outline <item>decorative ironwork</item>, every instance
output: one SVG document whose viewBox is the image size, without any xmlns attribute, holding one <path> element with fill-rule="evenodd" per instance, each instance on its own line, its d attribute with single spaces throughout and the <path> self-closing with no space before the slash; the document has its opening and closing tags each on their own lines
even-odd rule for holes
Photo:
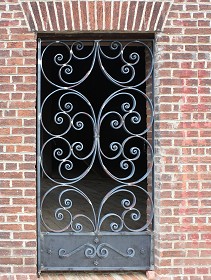
<svg viewBox="0 0 211 280">
<path fill-rule="evenodd" d="M 70 228 L 74 232 L 80 232 L 83 230 L 83 226 L 80 222 L 76 222 L 81 218 L 85 218 L 91 224 L 93 231 L 95 230 L 96 218 L 95 211 L 91 201 L 86 194 L 85 194 L 80 190 L 77 188 L 73 186 L 69 186 L 69 188 L 64 190 L 60 192 L 58 199 L 59 205 L 59 207 L 54 210 L 54 216 L 57 221 L 61 221 L 64 220 L 64 212 L 68 214 L 69 219 L 66 221 L 67 223 L 64 227 L 59 230 L 56 230 L 50 227 L 43 217 L 43 210 L 42 212 L 44 202 L 49 193 L 61 187 L 59 184 L 58 186 L 54 186 L 54 187 L 49 189 L 44 195 L 41 202 L 41 217 L 42 221 L 46 228 L 47 229 L 52 232 L 63 232 Z M 78 214 L 74 215 L 71 213 L 71 209 L 73 205 L 73 201 L 71 199 L 67 198 L 62 199 L 64 198 L 62 197 L 67 193 L 71 193 L 74 192 L 80 195 L 83 199 L 87 201 L 91 208 L 94 217 L 93 220 L 87 216 L 82 214 Z"/>
<path fill-rule="evenodd" d="M 151 76 L 153 69 L 153 57 L 151 49 L 146 43 L 136 40 L 124 43 L 119 41 L 106 42 L 109 47 L 109 53 L 106 53 L 105 42 L 98 41 L 88 42 L 89 47 L 85 48 L 82 41 L 70 42 L 55 41 L 49 44 L 43 49 L 40 63 L 42 74 L 49 83 L 57 88 L 43 99 L 40 110 L 39 118 L 43 131 L 48 135 L 48 139 L 42 144 L 40 155 L 40 162 L 42 173 L 56 185 L 50 188 L 43 196 L 41 203 L 41 220 L 48 231 L 57 232 L 62 232 L 70 229 L 74 232 L 81 232 L 84 228 L 80 221 L 81 217 L 90 223 L 93 232 L 99 233 L 105 220 L 115 217 L 115 222 L 110 223 L 110 232 L 119 232 L 123 230 L 134 231 L 144 231 L 152 221 L 153 213 L 153 204 L 150 194 L 142 187 L 138 185 L 148 176 L 152 169 L 153 163 L 153 149 L 146 137 L 147 132 L 151 129 L 154 117 L 152 100 L 140 88 Z M 98 156 L 101 166 L 110 177 L 121 185 L 111 190 L 102 200 L 97 215 L 90 197 L 73 185 L 87 175 L 93 166 L 96 156 Z M 97 116 L 89 100 L 79 90 L 73 89 L 86 81 L 97 62 L 101 70 L 109 81 L 121 88 L 111 94 L 103 103 Z M 63 221 L 65 212 L 69 218 L 66 225 L 57 230 L 50 227 L 43 216 L 43 205 L 48 195 L 61 188 L 58 198 L 58 206 L 54 211 L 54 216 L 57 221 Z M 148 198 L 151 209 L 148 221 L 139 228 L 134 229 L 127 225 L 125 218 L 129 213 L 132 221 L 142 220 L 141 214 L 136 205 L 136 195 L 134 190 L 138 190 L 144 193 Z M 128 53 L 129 46 L 142 46 L 150 59 L 151 64 L 144 79 L 138 80 L 136 73 L 136 68 L 141 61 L 140 53 L 136 52 Z M 121 201 L 122 213 L 118 214 L 114 212 L 102 215 L 102 210 L 108 199 L 120 192 L 129 195 L 130 199 L 125 197 Z M 105 149 L 101 144 L 101 134 L 102 126 L 106 123 L 110 123 L 110 129 L 114 131 L 120 130 L 125 133 L 124 139 L 112 140 Z M 71 193 L 77 193 L 86 201 L 91 209 L 92 217 L 80 213 L 72 214 L 72 210 L 74 203 L 71 198 L 66 198 L 67 193 L 71 197 Z M 63 53 L 55 53 L 53 59 L 58 77 L 57 81 L 52 81 L 44 61 L 45 56 L 49 55 L 54 45 L 63 47 Z M 54 159 L 57 163 L 57 176 L 52 176 L 48 171 L 43 160 L 44 154 L 48 154 L 52 146 L 56 147 L 51 152 Z M 139 104 L 138 97 L 144 98 L 150 113 L 150 121 L 143 130 L 141 125 L 142 117 L 139 111 Z M 140 159 L 144 150 L 141 151 L 140 146 L 144 146 L 148 154 L 146 173 L 137 177 Z M 116 78 L 114 72 L 110 73 L 105 64 L 105 60 L 115 61 L 119 59 L 121 63 L 120 72 Z M 93 142 L 90 147 L 85 139 L 77 141 L 71 139 L 70 135 L 79 133 L 85 128 Z M 49 126 L 49 120 L 45 117 L 44 113 L 52 102 L 57 105 L 52 122 L 54 126 Z M 81 77 L 74 81 L 75 64 L 87 60 L 87 68 L 83 74 L 83 69 L 80 70 Z M 74 162 L 87 162 L 87 167 L 78 174 L 74 170 Z M 109 162 L 115 160 L 118 164 L 122 176 L 118 176 L 109 166 Z M 114 111 L 110 109 L 114 103 L 118 109 Z M 99 254 L 100 250 L 94 249 L 95 255 Z M 85 109 L 80 111 L 80 105 Z"/>
<path fill-rule="evenodd" d="M 61 183 L 61 180 L 56 180 L 51 177 L 45 169 L 43 162 L 43 155 L 52 143 L 58 143 L 63 144 L 64 148 L 60 147 L 55 148 L 52 155 L 59 163 L 58 167 L 58 171 L 59 179 L 64 179 L 68 184 L 74 183 L 80 180 L 88 173 L 92 166 L 95 158 L 96 148 L 96 139 L 93 140 L 93 144 L 89 151 L 85 155 L 81 153 L 85 150 L 86 143 L 84 138 L 84 143 L 80 141 L 75 141 L 71 143 L 67 138 L 68 133 L 75 133 L 84 129 L 85 123 L 83 119 L 89 120 L 89 126 L 92 130 L 90 137 L 94 137 L 96 124 L 96 121 L 93 109 L 90 103 L 85 96 L 84 96 L 79 92 L 73 89 L 67 91 L 60 89 L 54 91 L 45 98 L 43 102 L 41 107 L 40 120 L 43 128 L 45 132 L 49 135 L 49 139 L 43 144 L 41 151 L 40 163 L 43 171 L 46 176 L 51 180 L 56 183 Z M 43 121 L 43 112 L 46 111 L 50 103 L 54 96 L 57 100 L 58 106 L 59 111 L 55 114 L 54 119 L 54 123 L 62 130 L 54 130 L 55 132 L 50 131 L 52 129 L 49 125 L 49 119 Z M 71 157 L 79 161 L 83 161 L 91 158 L 91 162 L 89 166 L 84 170 L 78 176 L 68 177 L 63 174 L 64 171 L 72 171 L 74 167 Z M 80 101 L 80 104 L 86 103 L 84 104 L 87 105 L 87 110 L 90 110 L 90 113 L 84 112 L 76 112 L 72 113 L 74 108 L 74 104 L 70 99 L 76 96 L 75 103 Z M 69 101 L 64 101 L 66 97 Z"/>
<path fill-rule="evenodd" d="M 86 45 L 92 45 L 88 53 L 84 49 L 84 42 L 80 41 L 67 42 L 57 41 L 51 43 L 46 46 L 42 53 L 41 61 L 47 56 L 48 56 L 52 46 L 63 46 L 65 51 L 64 51 L 66 55 L 59 53 L 55 54 L 53 59 L 57 68 L 59 80 L 57 84 L 48 77 L 47 66 L 45 70 L 42 63 L 41 65 L 42 73 L 48 82 L 55 86 L 59 88 L 64 88 L 69 89 L 78 86 L 86 80 L 93 70 L 96 58 L 102 71 L 109 81 L 119 86 L 124 88 L 130 86 L 136 88 L 143 84 L 148 80 L 152 73 L 154 64 L 153 55 L 151 49 L 147 44 L 143 42 L 138 40 L 134 40 L 123 45 L 123 42 L 117 41 L 112 42 L 106 41 L 86 41 Z M 151 61 L 151 66 L 146 74 L 144 79 L 140 81 L 135 81 L 136 73 L 136 67 L 140 61 L 140 56 L 137 52 L 133 52 L 128 55 L 126 55 L 128 47 L 134 45 L 146 48 Z M 103 63 L 103 59 L 110 60 L 110 61 L 119 60 L 122 62 L 119 75 L 121 74 L 124 78 L 123 80 L 119 80 L 112 75 Z M 78 73 L 78 69 L 80 62 L 85 60 L 89 61 L 88 70 L 83 73 L 82 69 L 80 69 L 81 77 L 77 80 L 71 80 L 72 76 L 73 78 L 74 71 Z M 102 46 L 107 42 L 109 49 L 113 51 L 113 56 L 108 55 Z M 74 67 L 71 63 L 73 60 L 77 61 L 77 66 Z"/>
<path fill-rule="evenodd" d="M 79 222 L 80 218 L 83 218 L 89 222 L 91 226 L 93 232 L 97 234 L 99 233 L 104 222 L 109 219 L 114 219 L 115 221 L 110 222 L 110 226 L 109 230 L 112 232 L 120 232 L 123 228 L 127 230 L 132 232 L 145 230 L 151 222 L 153 217 L 153 203 L 151 197 L 146 190 L 141 187 L 137 185 L 131 185 L 127 186 L 123 185 L 117 187 L 111 190 L 104 198 L 100 204 L 99 209 L 98 215 L 96 215 L 95 210 L 91 201 L 86 194 L 77 188 L 73 186 L 68 186 L 68 189 L 61 191 L 58 197 L 59 207 L 54 210 L 54 216 L 57 221 L 64 220 L 64 211 L 68 214 L 69 219 L 66 219 L 66 225 L 62 228 L 60 230 L 56 230 L 50 227 L 43 217 L 42 212 L 44 202 L 49 193 L 61 187 L 60 185 L 55 186 L 46 192 L 43 197 L 41 203 L 41 215 L 43 223 L 48 230 L 52 232 L 63 232 L 70 229 L 74 232 L 81 232 L 83 229 L 83 225 Z M 135 195 L 134 190 L 139 190 L 147 195 L 149 202 L 151 210 L 150 215 L 147 222 L 139 228 L 135 229 L 128 226 L 125 217 L 129 215 L 130 221 L 136 222 L 141 220 L 141 213 L 136 207 L 137 200 Z M 79 194 L 83 199 L 87 201 L 89 206 L 90 206 L 93 218 L 86 216 L 88 215 L 80 214 L 73 215 L 71 212 L 73 206 L 73 202 L 71 199 L 67 198 L 62 199 L 65 194 L 74 192 Z M 115 195 L 120 193 L 129 194 L 132 198 L 124 198 L 121 200 L 121 204 L 123 211 L 121 214 L 114 213 L 108 213 L 102 216 L 102 211 L 107 201 Z"/>
<path fill-rule="evenodd" d="M 141 215 L 140 211 L 136 208 L 136 197 L 134 193 L 134 189 L 138 189 L 144 192 L 148 197 L 150 204 L 150 206 L 151 210 L 153 210 L 153 205 L 152 200 L 149 194 L 144 189 L 137 185 L 128 186 L 122 185 L 124 186 L 119 186 L 113 189 L 105 196 L 100 205 L 97 223 L 97 232 L 100 231 L 101 227 L 105 220 L 111 218 L 115 218 L 114 217 L 118 219 L 119 223 L 115 222 L 111 222 L 110 225 L 110 230 L 113 232 L 120 232 L 123 228 L 129 231 L 133 232 L 138 231 L 140 232 L 144 230 L 148 227 L 152 220 L 153 216 L 153 211 L 151 211 L 150 210 L 150 216 L 147 222 L 142 227 L 135 229 L 130 228 L 132 227 L 127 226 L 127 224 L 125 220 L 125 218 L 129 213 L 130 220 L 135 221 L 140 221 L 141 219 Z M 124 209 L 122 213 L 120 215 L 115 213 L 109 213 L 101 217 L 102 210 L 108 199 L 118 193 L 127 193 L 131 195 L 131 199 L 125 198 L 121 200 L 121 204 L 123 209 Z"/>
<path fill-rule="evenodd" d="M 97 123 L 99 128 L 99 134 L 103 122 L 106 122 L 109 116 L 112 116 L 112 120 L 110 122 L 110 127 L 115 130 L 119 130 L 121 129 L 125 131 L 127 135 L 122 142 L 116 141 L 111 142 L 109 146 L 110 150 L 113 154 L 109 156 L 104 153 L 102 147 L 101 149 L 100 136 L 98 139 L 98 156 L 100 160 L 101 164 L 103 168 L 112 178 L 120 183 L 129 182 L 127 183 L 135 184 L 140 182 L 144 180 L 148 175 L 151 172 L 153 160 L 153 150 L 150 144 L 146 138 L 142 137 L 150 128 L 152 124 L 153 120 L 153 108 L 152 103 L 145 93 L 138 89 L 134 88 L 125 88 L 117 91 L 112 94 L 106 99 L 101 108 L 99 114 Z M 148 166 L 147 171 L 144 175 L 139 178 L 134 179 L 134 175 L 136 170 L 136 162 L 140 160 L 141 154 L 140 147 L 131 145 L 129 149 L 129 155 L 126 155 L 125 150 L 125 146 L 136 141 L 138 143 L 143 142 L 149 149 L 150 155 L 148 159 Z M 141 116 L 138 110 L 136 100 L 137 95 L 142 95 L 146 100 L 149 105 L 151 113 L 151 117 L 149 126 L 145 129 L 142 132 L 139 127 L 141 120 Z M 121 177 L 117 177 L 110 169 L 109 171 L 109 166 L 105 166 L 103 158 L 110 161 L 118 159 L 120 157 L 119 164 L 120 169 L 125 171 L 125 176 Z M 121 96 L 121 102 L 119 106 L 122 110 L 119 112 L 106 110 L 110 103 L 118 96 Z M 136 126 L 136 130 L 132 131 L 127 126 L 129 122 Z M 123 101 L 125 97 L 126 101 Z"/>
<path fill-rule="evenodd" d="M 70 257 L 81 250 L 85 248 L 86 248 L 84 252 L 85 257 L 90 258 L 94 258 L 97 256 L 100 258 L 107 258 L 109 254 L 109 252 L 108 248 L 114 251 L 118 254 L 124 257 L 131 257 L 131 258 L 135 256 L 135 250 L 132 248 L 128 248 L 126 253 L 124 253 L 107 243 L 102 243 L 97 246 L 94 245 L 90 243 L 86 243 L 88 244 L 85 244 L 68 253 L 67 253 L 65 249 L 60 249 L 58 253 L 59 255 L 59 257 Z"/>
</svg>

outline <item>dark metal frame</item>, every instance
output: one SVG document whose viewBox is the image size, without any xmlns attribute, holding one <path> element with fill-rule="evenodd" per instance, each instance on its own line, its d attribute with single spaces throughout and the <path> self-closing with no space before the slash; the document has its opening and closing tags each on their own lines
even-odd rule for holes
<svg viewBox="0 0 211 280">
<path fill-rule="evenodd" d="M 37 73 L 38 77 L 37 88 L 37 189 L 37 214 L 38 248 L 38 274 L 43 270 L 122 270 L 144 270 L 152 268 L 153 262 L 153 258 L 151 253 L 149 265 L 132 266 L 118 267 L 120 266 L 108 267 L 102 267 L 98 268 L 98 262 L 95 258 L 105 259 L 109 254 L 109 249 L 127 258 L 133 258 L 135 255 L 135 251 L 132 247 L 127 248 L 127 253 L 123 252 L 108 243 L 108 237 L 120 235 L 125 239 L 124 243 L 128 241 L 128 236 L 132 236 L 138 242 L 147 243 L 146 248 L 141 249 L 142 258 L 145 258 L 149 251 L 152 251 L 153 232 L 147 230 L 153 219 L 154 183 L 154 168 L 153 164 L 154 144 L 154 94 L 153 90 L 154 72 L 154 59 L 153 55 L 154 47 L 154 40 L 149 39 L 135 40 L 131 40 L 133 44 L 139 44 L 147 49 L 151 57 L 151 68 L 146 78 L 136 85 L 131 85 L 135 72 L 134 67 L 139 61 L 139 56 L 135 53 L 131 54 L 129 62 L 124 59 L 124 49 L 131 43 L 127 40 L 108 41 L 113 51 L 120 50 L 117 56 L 123 61 L 122 73 L 126 75 L 131 72 L 131 77 L 127 83 L 119 81 L 111 77 L 104 67 L 102 67 L 101 55 L 109 59 L 100 47 L 101 40 L 91 41 L 72 41 L 69 47 L 70 40 L 54 41 L 45 41 L 48 46 L 52 44 L 62 44 L 67 48 L 70 53 L 70 59 L 63 64 L 63 58 L 61 54 L 57 54 L 54 59 L 55 63 L 59 66 L 61 71 L 59 72 L 61 85 L 55 84 L 50 80 L 42 67 L 42 57 L 44 52 L 40 51 L 43 40 L 39 39 L 38 44 L 38 66 Z M 112 94 L 105 102 L 97 118 L 93 115 L 89 116 L 93 124 L 93 130 L 95 134 L 95 143 L 89 157 L 93 152 L 93 158 L 98 155 L 102 166 L 109 176 L 120 184 L 107 195 L 101 205 L 97 216 L 93 208 L 94 222 L 88 217 L 87 217 L 93 225 L 93 232 L 87 233 L 80 232 L 82 229 L 82 224 L 78 223 L 74 227 L 74 219 L 79 217 L 71 217 L 71 223 L 61 231 L 57 232 L 47 226 L 42 216 L 42 205 L 48 192 L 47 191 L 42 199 L 40 193 L 41 188 L 40 175 L 43 171 L 48 178 L 58 185 L 51 189 L 50 191 L 60 186 L 69 186 L 71 190 L 80 193 L 91 205 L 91 202 L 87 196 L 72 185 L 83 178 L 91 169 L 91 165 L 82 175 L 77 178 L 67 178 L 63 176 L 65 183 L 61 183 L 49 177 L 42 164 L 42 156 L 43 146 L 41 147 L 40 135 L 41 127 L 47 130 L 42 122 L 42 107 L 45 101 L 41 103 L 41 74 L 58 89 L 53 92 L 55 92 L 65 89 L 85 100 L 92 111 L 91 104 L 78 92 L 73 88 L 85 80 L 91 71 L 84 76 L 79 83 L 71 83 L 64 80 L 62 74 L 71 75 L 73 70 L 70 64 L 72 57 L 79 59 L 74 53 L 73 46 L 80 52 L 86 42 L 94 42 L 92 52 L 94 56 L 92 68 L 97 58 L 106 77 L 121 88 Z M 134 159 L 125 157 L 121 164 L 123 169 L 127 169 L 129 163 L 133 167 L 130 175 L 123 178 L 119 178 L 110 172 L 104 164 L 103 157 L 113 160 L 102 153 L 99 140 L 100 128 L 102 120 L 108 113 L 103 114 L 104 109 L 111 99 L 119 94 L 124 94 L 123 89 L 131 99 L 131 104 L 125 103 L 122 104 L 123 116 L 118 116 L 119 120 L 114 120 L 111 124 L 115 130 L 122 126 L 130 135 L 127 140 L 133 137 L 137 137 L 143 141 L 148 145 L 151 156 L 151 162 L 146 174 L 141 178 L 137 179 L 133 179 L 134 167 Z M 67 266 L 42 266 L 41 261 L 41 252 L 45 246 L 45 243 L 56 242 L 57 235 L 64 240 L 69 236 L 81 238 L 85 244 L 67 252 L 65 248 L 60 248 L 58 252 L 60 259 L 67 258 L 76 253 L 84 250 L 84 255 L 89 259 L 93 259 L 94 262 L 92 266 L 71 267 Z M 131 193 L 133 198 L 130 202 L 126 198 L 121 202 L 125 212 L 120 218 L 120 226 L 114 223 L 110 225 L 112 231 L 105 233 L 100 231 L 100 226 L 104 220 L 116 214 L 111 213 L 103 217 L 100 214 L 104 203 L 112 194 L 121 191 Z M 151 203 L 151 207 L 150 218 L 145 226 L 137 230 L 133 230 L 124 223 L 124 214 L 130 211 L 133 211 L 131 218 L 135 220 L 140 218 L 139 212 L 135 207 L 136 198 L 133 193 L 129 190 L 130 186 L 135 187 L 146 193 Z M 128 130 L 124 123 L 124 119 L 132 112 L 131 122 L 136 123 L 140 122 L 140 115 L 135 109 L 136 102 L 134 96 L 136 92 L 143 95 L 151 110 L 151 119 L 149 127 L 144 131 L 135 135 Z M 152 79 L 152 97 L 151 99 L 144 93 L 139 90 L 138 86 L 146 81 L 150 76 Z M 60 203 L 60 208 L 55 209 L 55 217 L 59 220 L 62 216 L 62 211 L 69 211 L 72 205 L 71 199 L 64 201 L 64 204 Z M 146 178 L 152 172 L 152 196 L 138 184 Z M 118 151 L 116 156 L 124 154 L 124 144 L 116 142 L 111 144 L 111 151 Z M 69 149 L 73 152 L 75 147 L 79 151 L 84 148 L 82 143 L 69 144 Z M 61 108 L 62 114 L 66 115 L 70 112 L 73 105 L 70 103 L 65 103 L 66 108 Z M 74 116 L 71 116 L 72 127 L 77 130 L 81 128 L 82 123 L 78 122 L 74 123 Z M 152 132 L 152 145 L 143 137 L 150 129 Z M 140 150 L 136 147 L 132 147 L 131 153 L 136 159 L 140 154 Z M 59 160 L 62 153 L 61 149 L 54 150 L 54 157 Z M 65 158 L 67 170 L 72 167 L 69 158 Z M 59 124 L 62 119 L 60 115 L 55 116 L 55 122 Z M 41 222 L 45 224 L 47 232 L 41 232 Z M 52 254 L 52 250 L 49 249 L 45 255 L 45 259 Z M 153 47 L 148 47 L 146 43 L 151 43 Z M 127 230 L 122 231 L 123 225 Z M 52 134 L 51 137 L 59 137 Z"/>
</svg>

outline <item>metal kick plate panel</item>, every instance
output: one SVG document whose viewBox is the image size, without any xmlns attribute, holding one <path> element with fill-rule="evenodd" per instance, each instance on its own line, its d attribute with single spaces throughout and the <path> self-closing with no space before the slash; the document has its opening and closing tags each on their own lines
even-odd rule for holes
<svg viewBox="0 0 211 280">
<path fill-rule="evenodd" d="M 58 234 L 45 234 L 41 240 L 41 245 L 42 255 L 41 264 L 42 270 L 67 270 L 135 270 L 149 269 L 150 265 L 151 235 L 134 235 L 131 239 L 131 235 L 100 235 L 102 236 L 80 234 L 74 235 L 65 235 L 61 234 L 58 238 Z"/>
</svg>

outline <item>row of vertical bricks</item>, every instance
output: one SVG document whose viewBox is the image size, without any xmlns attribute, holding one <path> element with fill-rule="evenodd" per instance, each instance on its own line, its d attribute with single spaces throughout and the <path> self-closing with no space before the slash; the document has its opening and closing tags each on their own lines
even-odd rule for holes
<svg viewBox="0 0 211 280">
<path fill-rule="evenodd" d="M 136 31 L 143 31 L 147 32 L 161 29 L 166 17 L 171 1 L 93 1 L 67 1 L 23 1 L 22 4 L 25 14 L 32 30 L 45 31 L 64 31 L 69 30 L 74 31 L 103 30 Z"/>
</svg>

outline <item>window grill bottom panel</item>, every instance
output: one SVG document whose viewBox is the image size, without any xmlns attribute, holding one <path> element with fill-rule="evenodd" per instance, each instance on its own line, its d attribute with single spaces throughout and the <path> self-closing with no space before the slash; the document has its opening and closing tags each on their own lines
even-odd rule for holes
<svg viewBox="0 0 211 280">
<path fill-rule="evenodd" d="M 60 270 L 72 271 L 99 270 L 145 270 L 150 269 L 151 241 L 151 235 L 147 233 L 144 233 L 140 235 L 130 234 L 110 234 L 106 235 L 82 234 L 51 234 L 47 233 L 41 236 L 41 250 L 42 254 L 41 265 L 41 270 L 46 271 L 51 270 L 55 271 Z"/>
</svg>

